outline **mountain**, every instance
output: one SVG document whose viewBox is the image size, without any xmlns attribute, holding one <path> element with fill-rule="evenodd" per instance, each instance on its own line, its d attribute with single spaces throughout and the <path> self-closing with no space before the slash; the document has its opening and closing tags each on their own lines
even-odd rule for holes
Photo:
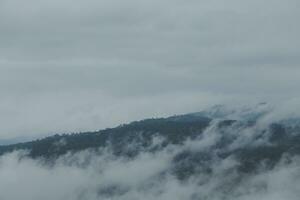
<svg viewBox="0 0 300 200">
<path fill-rule="evenodd" d="M 30 187 L 18 193 L 27 195 L 29 199 L 38 199 L 44 197 L 48 199 L 63 200 L 129 199 L 194 200 L 209 200 L 298 199 L 300 193 L 298 187 L 300 183 L 300 126 L 297 119 L 271 120 L 273 110 L 264 104 L 260 104 L 250 108 L 229 109 L 223 106 L 217 106 L 205 111 L 162 118 L 142 120 L 95 132 L 91 132 L 56 135 L 28 142 L 0 146 L 0 177 L 6 178 L 13 177 L 2 186 L 13 182 L 14 187 L 19 184 L 21 188 Z M 42 188 L 43 193 L 39 193 L 35 188 Z"/>
<path fill-rule="evenodd" d="M 97 148 L 111 145 L 116 154 L 129 154 L 127 155 L 138 153 L 138 149 L 150 145 L 151 137 L 158 136 L 165 138 L 165 145 L 170 143 L 174 144 L 178 144 L 190 137 L 192 138 L 197 136 L 202 133 L 205 128 L 209 125 L 211 119 L 205 117 L 185 115 L 181 116 L 174 116 L 169 118 L 149 119 L 133 122 L 129 124 L 119 126 L 115 128 L 111 128 L 95 132 L 91 132 L 68 134 L 56 135 L 40 139 L 34 141 L 9 145 L 0 146 L 0 154 L 2 154 L 16 150 L 28 150 L 30 151 L 29 155 L 34 158 L 39 157 L 53 158 L 66 153 L 69 151 L 75 152 L 89 148 Z M 137 143 L 141 145 L 134 149 L 130 150 L 126 148 L 126 144 Z"/>
<path fill-rule="evenodd" d="M 74 153 L 89 149 L 97 150 L 109 147 L 113 154 L 119 156 L 134 157 L 145 151 L 155 152 L 159 151 L 171 145 L 178 145 L 182 150 L 177 153 L 174 157 L 175 168 L 177 169 L 176 174 L 182 178 L 186 178 L 194 173 L 199 166 L 207 171 L 211 170 L 209 164 L 213 159 L 222 159 L 233 157 L 238 160 L 239 164 L 237 169 L 242 172 L 251 173 L 259 169 L 262 163 L 268 168 L 273 168 L 281 160 L 284 155 L 300 155 L 300 128 L 293 126 L 289 126 L 289 123 L 273 123 L 260 127 L 257 121 L 270 110 L 261 108 L 266 104 L 260 104 L 254 108 L 248 108 L 237 110 L 231 110 L 223 106 L 215 106 L 209 110 L 196 113 L 174 116 L 166 118 L 148 119 L 134 122 L 113 128 L 92 132 L 56 135 L 29 142 L 0 146 L 0 155 L 17 150 L 24 150 L 28 151 L 28 156 L 34 158 L 42 158 L 48 161 L 54 160 L 68 153 Z M 161 142 L 158 146 L 152 143 L 155 138 L 159 138 Z"/>
</svg>

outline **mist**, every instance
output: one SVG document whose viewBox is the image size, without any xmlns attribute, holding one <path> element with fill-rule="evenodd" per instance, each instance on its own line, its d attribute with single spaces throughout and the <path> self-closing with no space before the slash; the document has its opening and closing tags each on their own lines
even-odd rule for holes
<svg viewBox="0 0 300 200">
<path fill-rule="evenodd" d="M 299 92 L 300 78 L 300 51 L 299 0 L 228 0 L 224 1 L 214 0 L 84 0 L 0 0 L 0 200 L 141 200 L 283 200 L 298 200 L 300 195 L 300 148 L 295 143 L 300 140 L 300 97 Z M 181 117 L 183 130 L 198 137 L 185 137 L 177 143 L 155 130 L 161 127 L 153 127 L 135 132 L 127 132 L 127 139 L 136 136 L 131 142 L 119 140 L 116 146 L 106 138 L 123 137 L 125 133 L 105 136 L 105 141 L 76 141 L 73 149 L 63 148 L 68 146 L 68 137 L 99 135 L 102 130 L 120 130 L 131 122 L 149 118 L 173 130 L 164 135 L 181 137 L 178 130 L 174 131 L 175 123 Z M 42 155 L 34 157 L 30 148 L 36 144 L 43 144 L 37 148 Z M 195 129 L 189 129 L 190 124 L 195 125 L 200 120 Z M 42 141 L 54 139 L 53 145 Z M 125 152 L 114 153 L 118 147 Z M 52 158 L 46 157 L 52 153 L 57 156 Z M 184 117 L 193 122 L 187 124 Z M 54 141 L 55 135 L 62 140 Z M 150 128 L 151 135 L 147 135 Z"/>
<path fill-rule="evenodd" d="M 181 144 L 173 144 L 163 145 L 166 139 L 158 135 L 152 137 L 150 146 L 144 147 L 139 143 L 128 143 L 126 149 L 139 149 L 138 154 L 132 157 L 114 154 L 110 146 L 97 149 L 89 149 L 75 153 L 71 152 L 60 156 L 50 162 L 42 158 L 34 159 L 30 157 L 26 151 L 16 151 L 0 156 L 0 199 L 22 199 L 26 200 L 49 199 L 63 200 L 124 199 L 144 199 L 149 200 L 160 199 L 164 200 L 183 199 L 189 200 L 200 199 L 219 200 L 223 199 L 238 200 L 251 200 L 258 199 L 265 200 L 298 199 L 299 195 L 300 175 L 300 159 L 298 155 L 285 154 L 272 168 L 267 167 L 264 161 L 257 163 L 257 169 L 252 173 L 244 173 L 239 170 L 241 164 L 235 153 L 225 157 L 219 155 L 228 152 L 234 152 L 239 149 L 248 148 L 254 148 L 272 145 L 271 136 L 265 118 L 270 118 L 269 107 L 265 105 L 256 106 L 256 111 L 247 109 L 240 111 L 235 111 L 235 116 L 245 115 L 245 110 L 248 114 L 263 113 L 259 118 L 259 122 L 252 126 L 244 126 L 238 122 L 220 129 L 220 119 L 213 120 L 202 134 L 195 139 L 187 139 Z M 190 176 L 182 177 L 177 173 L 182 167 L 193 165 L 191 160 L 178 160 L 188 152 L 195 155 L 206 155 L 207 157 L 196 165 L 195 171 Z M 62 145 L 66 145 L 65 140 L 55 144 L 58 148 Z M 233 112 L 225 116 L 231 118 Z M 299 133 L 286 133 L 290 135 Z M 227 140 L 226 146 L 223 141 Z M 231 110 L 227 107 L 226 111 Z"/>
</svg>

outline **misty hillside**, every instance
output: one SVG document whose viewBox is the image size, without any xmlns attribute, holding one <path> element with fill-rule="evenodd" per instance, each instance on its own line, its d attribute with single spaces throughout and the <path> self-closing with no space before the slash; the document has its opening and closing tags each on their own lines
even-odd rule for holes
<svg viewBox="0 0 300 200">
<path fill-rule="evenodd" d="M 200 135 L 209 124 L 211 119 L 204 117 L 195 117 L 187 115 L 183 115 L 185 116 L 156 119 L 148 119 L 131 123 L 114 128 L 107 129 L 95 132 L 90 132 L 71 134 L 54 135 L 46 138 L 29 142 L 4 146 L 0 146 L 0 152 L 1 154 L 16 150 L 28 150 L 30 151 L 29 155 L 34 158 L 39 157 L 54 158 L 70 151 L 74 152 L 91 148 L 105 147 L 109 145 L 113 147 L 114 153 L 128 155 L 137 154 L 139 150 L 150 145 L 151 145 L 151 139 L 158 136 L 165 138 L 164 144 L 179 144 L 188 138 L 194 138 Z M 129 144 L 137 144 L 136 148 L 129 149 L 125 147 Z"/>
<path fill-rule="evenodd" d="M 73 154 L 85 150 L 92 150 L 99 153 L 105 148 L 109 148 L 113 155 L 122 157 L 133 158 L 144 152 L 158 152 L 171 146 L 186 147 L 176 153 L 173 158 L 175 175 L 181 178 L 187 178 L 200 170 L 205 170 L 207 173 L 211 171 L 210 163 L 215 159 L 224 159 L 234 157 L 239 163 L 236 169 L 241 172 L 246 173 L 252 173 L 259 169 L 263 166 L 268 169 L 271 169 L 279 163 L 283 157 L 287 155 L 292 156 L 300 154 L 300 127 L 284 122 L 271 123 L 263 126 L 258 126 L 259 119 L 266 114 L 266 111 L 255 111 L 247 109 L 238 111 L 238 115 L 234 115 L 236 111 L 229 111 L 221 106 L 216 106 L 209 110 L 185 115 L 173 116 L 168 118 L 148 119 L 134 122 L 116 127 L 98 131 L 81 133 L 56 135 L 33 141 L 4 146 L 0 146 L 0 155 L 18 150 L 24 150 L 28 152 L 28 156 L 35 159 L 42 159 L 48 163 L 66 154 Z"/>
<path fill-rule="evenodd" d="M 111 199 L 122 200 L 142 199 L 151 200 L 155 199 L 168 200 L 219 200 L 290 199 L 295 200 L 299 197 L 300 173 L 300 127 L 297 118 L 275 119 L 272 110 L 264 104 L 260 104 L 254 107 L 233 109 L 222 106 L 217 106 L 204 111 L 183 115 L 179 115 L 166 118 L 148 119 L 94 132 L 56 135 L 34 141 L 3 146 L 0 147 L 0 175 L 6 182 L 2 185 L 1 200 L 7 197 L 28 199 L 83 200 Z M 11 192 L 9 188 L 18 187 L 23 189 L 17 193 Z"/>
<path fill-rule="evenodd" d="M 224 1 L 212 0 L 86 0 L 82 1 L 64 0 L 0 0 L 0 174 L 0 200 L 300 200 L 300 42 L 299 38 L 300 0 L 228 0 Z"/>
</svg>

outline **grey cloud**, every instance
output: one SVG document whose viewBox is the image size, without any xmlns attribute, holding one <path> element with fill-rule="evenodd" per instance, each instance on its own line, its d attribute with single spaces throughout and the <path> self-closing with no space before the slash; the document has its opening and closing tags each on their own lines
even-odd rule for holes
<svg viewBox="0 0 300 200">
<path fill-rule="evenodd" d="M 159 116 L 181 112 L 195 111 L 208 105 L 207 100 L 217 104 L 228 98 L 244 100 L 284 101 L 298 97 L 299 73 L 299 39 L 298 13 L 299 2 L 295 0 L 281 1 L 242 1 L 232 0 L 224 2 L 215 0 L 211 1 L 147 1 L 128 0 L 98 1 L 94 0 L 80 1 L 61 0 L 47 1 L 30 0 L 25 2 L 17 0 L 1 0 L 0 5 L 0 83 L 2 111 L 0 117 L 7 124 L 0 128 L 1 135 L 20 136 L 27 126 L 42 132 L 53 132 L 59 130 L 58 119 L 70 110 L 84 110 L 85 106 L 99 109 L 91 111 L 97 116 L 106 114 L 111 116 L 110 112 L 106 112 L 108 104 L 112 102 L 109 107 L 117 113 L 112 117 L 120 120 L 98 120 L 90 127 L 76 120 L 71 120 L 77 116 L 69 116 L 64 119 L 67 132 L 88 129 L 108 127 L 116 121 L 128 122 L 137 118 L 136 109 L 141 113 L 138 117 Z M 172 108 L 155 108 L 156 105 L 165 105 L 172 101 Z M 13 126 L 14 119 L 22 118 L 23 125 Z M 162 103 L 151 103 L 150 99 L 161 99 Z M 118 117 L 125 109 L 127 117 Z M 42 124 L 34 122 L 47 117 Z M 91 122 L 95 119 L 82 114 Z M 88 103 L 90 98 L 94 98 L 93 103 Z M 21 117 L 14 116 L 26 116 L 26 121 Z M 158 112 L 150 112 L 152 111 L 162 109 Z"/>
</svg>

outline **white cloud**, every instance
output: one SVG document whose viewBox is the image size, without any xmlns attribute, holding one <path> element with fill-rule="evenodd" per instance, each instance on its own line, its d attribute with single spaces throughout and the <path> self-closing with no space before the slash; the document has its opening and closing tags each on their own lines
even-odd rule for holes
<svg viewBox="0 0 300 200">
<path fill-rule="evenodd" d="M 233 156 L 225 158 L 215 158 L 209 162 L 213 173 L 209 174 L 200 171 L 185 181 L 181 181 L 172 174 L 172 169 L 177 163 L 173 161 L 174 157 L 188 148 L 190 143 L 186 142 L 183 146 L 171 145 L 157 152 L 142 152 L 136 157 L 130 158 L 113 156 L 108 149 L 102 149 L 99 154 L 88 150 L 74 154 L 67 154 L 57 159 L 54 166 L 49 166 L 42 162 L 25 157 L 23 152 L 14 152 L 0 157 L 0 199 L 9 200 L 21 199 L 28 200 L 47 199 L 63 200 L 77 200 L 116 199 L 125 200 L 139 199 L 152 200 L 156 199 L 163 200 L 206 198 L 213 200 L 229 199 L 234 200 L 252 200 L 256 199 L 269 200 L 286 199 L 297 200 L 300 194 L 299 189 L 300 178 L 299 169 L 299 157 L 285 157 L 271 170 L 263 170 L 250 176 L 242 175 L 235 170 L 239 163 Z M 193 151 L 200 152 L 204 149 L 194 149 Z M 217 149 L 212 148 L 208 155 Z"/>
</svg>

